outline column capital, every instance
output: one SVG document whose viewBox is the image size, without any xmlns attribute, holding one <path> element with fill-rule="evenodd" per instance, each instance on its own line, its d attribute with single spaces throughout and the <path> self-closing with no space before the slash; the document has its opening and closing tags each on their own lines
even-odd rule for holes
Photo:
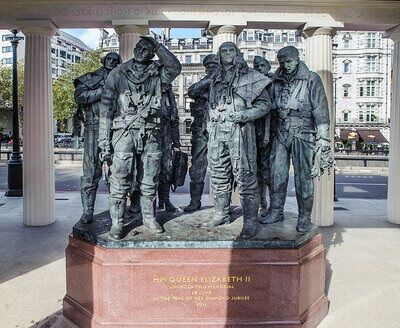
<svg viewBox="0 0 400 328">
<path fill-rule="evenodd" d="M 114 26 L 115 31 L 119 37 L 120 36 L 123 34 L 125 34 L 132 33 L 142 35 L 148 35 L 149 33 L 149 26 L 143 25 L 116 25 L 118 26 Z"/>
<path fill-rule="evenodd" d="M 322 35 L 327 35 L 332 37 L 336 33 L 336 29 L 332 27 L 325 26 L 323 27 L 310 27 L 303 30 L 302 36 L 307 39 L 308 38 L 315 36 Z"/>
<path fill-rule="evenodd" d="M 383 37 L 385 38 L 389 38 L 395 41 L 399 42 L 400 40 L 400 24 L 396 26 L 395 27 L 385 31 Z"/>
<path fill-rule="evenodd" d="M 35 34 L 43 34 L 52 37 L 60 33 L 58 32 L 58 28 L 52 21 L 46 20 L 27 20 L 25 21 L 19 21 L 18 23 L 18 27 L 24 35 Z"/>
<path fill-rule="evenodd" d="M 230 34 L 239 35 L 242 31 L 244 27 L 243 26 L 227 25 L 221 25 L 217 26 L 213 26 L 209 28 L 209 30 L 213 36 L 220 34 Z"/>
</svg>

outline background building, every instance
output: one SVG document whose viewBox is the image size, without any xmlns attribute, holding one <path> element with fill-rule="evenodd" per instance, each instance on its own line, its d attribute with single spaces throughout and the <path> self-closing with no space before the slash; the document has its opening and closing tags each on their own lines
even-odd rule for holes
<svg viewBox="0 0 400 328">
<path fill-rule="evenodd" d="M 92 50 L 79 39 L 63 31 L 59 30 L 59 34 L 51 38 L 51 48 L 52 78 L 54 79 L 60 76 L 65 70 L 68 64 L 71 64 L 75 62 L 79 62 L 82 57 L 82 52 L 88 51 Z M 1 49 L 0 58 L 0 64 L 12 66 L 12 49 L 10 41 L 6 41 L 6 37 L 13 35 L 7 30 L 0 30 L 0 45 Z M 18 55 L 18 60 L 24 59 L 25 53 L 25 38 L 19 42 L 17 51 Z M 18 36 L 24 37 L 24 35 L 20 32 Z"/>
<path fill-rule="evenodd" d="M 390 107 L 391 101 L 391 79 L 393 42 L 389 39 L 383 38 L 383 32 L 358 32 L 338 31 L 333 40 L 334 46 L 333 50 L 334 58 L 334 104 L 336 111 L 336 132 L 339 136 L 340 131 L 362 131 L 366 130 L 379 131 L 389 140 Z"/>
<path fill-rule="evenodd" d="M 88 51 L 92 50 L 79 39 L 63 31 L 59 30 L 59 34 L 51 38 L 51 75 L 53 80 L 59 77 L 66 69 L 68 64 L 70 64 L 81 61 L 82 56 L 82 52 Z M 0 65 L 12 66 L 12 47 L 10 41 L 6 41 L 6 37 L 13 35 L 7 30 L 0 30 L 0 46 L 1 50 L 0 55 Z M 2 128 L 5 133 L 10 134 L 12 125 L 12 113 L 11 109 L 0 108 L 0 128 Z M 25 55 L 25 38 L 19 42 L 17 50 L 17 56 L 18 60 L 23 60 Z M 57 126 L 55 122 L 54 131 L 57 132 Z M 24 35 L 20 32 L 18 36 L 24 37 Z"/>
</svg>

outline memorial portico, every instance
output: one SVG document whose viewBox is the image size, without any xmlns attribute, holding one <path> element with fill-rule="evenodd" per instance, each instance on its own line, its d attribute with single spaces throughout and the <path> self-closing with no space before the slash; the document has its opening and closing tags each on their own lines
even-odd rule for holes
<svg viewBox="0 0 400 328">
<path fill-rule="evenodd" d="M 400 126 L 399 103 L 400 53 L 399 37 L 400 11 L 398 1 L 357 1 L 356 5 L 348 1 L 265 1 L 253 0 L 244 4 L 238 1 L 186 1 L 157 4 L 152 5 L 144 1 L 123 1 L 116 4 L 111 1 L 76 1 L 69 3 L 58 0 L 37 2 L 33 1 L 17 1 L 0 5 L 0 29 L 20 28 L 27 38 L 25 58 L 25 91 L 24 128 L 24 223 L 28 225 L 45 225 L 54 222 L 54 190 L 52 108 L 50 68 L 50 37 L 60 28 L 107 28 L 114 27 L 120 38 L 121 55 L 125 61 L 132 57 L 133 48 L 139 37 L 153 27 L 200 27 L 209 29 L 214 36 L 215 48 L 225 41 L 234 41 L 242 29 L 248 27 L 296 29 L 306 37 L 306 64 L 321 76 L 330 104 L 331 118 L 335 117 L 332 111 L 332 50 L 331 38 L 336 29 L 357 30 L 388 30 L 387 36 L 395 41 L 394 73 L 391 121 L 391 134 L 388 206 L 388 219 L 392 222 L 400 224 L 400 202 L 398 202 L 397 191 L 400 187 L 400 171 L 399 167 L 400 153 L 400 135 L 398 131 Z M 316 180 L 316 187 L 313 220 L 318 225 L 324 226 L 333 225 L 333 175 Z M 330 119 L 333 127 L 334 120 Z"/>
</svg>

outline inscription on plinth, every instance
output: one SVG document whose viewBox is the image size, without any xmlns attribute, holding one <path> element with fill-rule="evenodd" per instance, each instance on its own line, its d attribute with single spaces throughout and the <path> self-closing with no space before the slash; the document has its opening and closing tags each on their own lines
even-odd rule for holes
<svg viewBox="0 0 400 328">
<path fill-rule="evenodd" d="M 248 293 L 251 287 L 251 276 L 159 276 L 153 278 L 153 284 L 162 290 L 159 295 L 152 298 L 154 302 L 158 302 L 162 303 L 167 302 L 185 302 L 198 307 L 206 307 L 213 306 L 213 303 L 239 302 L 250 301 L 251 297 Z M 242 291 L 245 288 L 248 294 L 243 294 Z M 247 285 L 246 288 L 242 285 Z"/>
</svg>

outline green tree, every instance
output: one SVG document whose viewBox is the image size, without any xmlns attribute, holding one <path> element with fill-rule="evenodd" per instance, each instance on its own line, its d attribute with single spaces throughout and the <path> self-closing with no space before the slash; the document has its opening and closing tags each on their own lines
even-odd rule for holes
<svg viewBox="0 0 400 328">
<path fill-rule="evenodd" d="M 12 67 L 1 64 L 0 65 L 0 110 L 12 110 L 13 106 L 12 101 Z M 22 110 L 24 106 L 24 61 L 20 60 L 17 65 L 18 83 L 18 102 L 20 111 L 19 115 L 20 125 L 21 127 L 23 118 Z"/>
<path fill-rule="evenodd" d="M 77 108 L 74 98 L 74 91 L 75 89 L 73 83 L 74 79 L 86 73 L 91 72 L 101 67 L 101 60 L 103 52 L 99 49 L 94 51 L 86 52 L 80 62 L 77 62 L 68 66 L 65 72 L 57 79 L 53 83 L 52 89 L 53 91 L 53 113 L 54 117 L 60 124 L 61 129 L 66 129 L 66 121 L 73 116 Z"/>
</svg>

